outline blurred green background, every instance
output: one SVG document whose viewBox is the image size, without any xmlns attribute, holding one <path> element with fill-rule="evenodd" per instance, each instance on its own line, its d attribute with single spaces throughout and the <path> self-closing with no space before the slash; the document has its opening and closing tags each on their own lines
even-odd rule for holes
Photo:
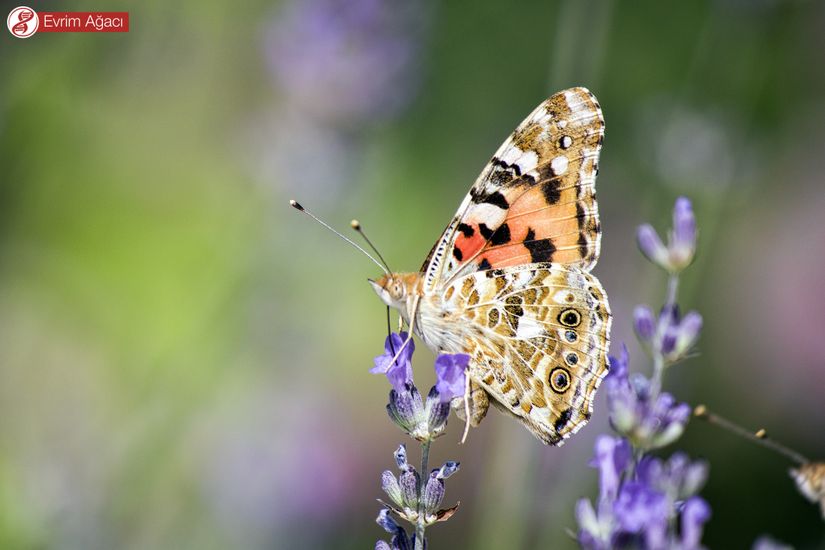
<svg viewBox="0 0 825 550">
<path fill-rule="evenodd" d="M 375 266 L 286 206 L 295 197 L 341 229 L 357 216 L 395 270 L 415 270 L 492 152 L 524 116 L 549 94 L 575 84 L 590 87 L 602 104 L 607 124 L 598 188 L 605 237 L 597 272 L 609 294 L 615 316 L 613 342 L 627 342 L 636 370 L 648 368 L 630 328 L 634 304 L 661 304 L 664 278 L 635 251 L 634 227 L 648 220 L 664 231 L 676 195 L 693 198 L 701 231 L 699 260 L 685 275 L 681 303 L 706 317 L 698 355 L 669 374 L 667 390 L 753 428 L 763 426 L 778 439 L 812 458 L 825 459 L 825 224 L 825 62 L 825 2 L 773 0 L 658 1 L 400 2 L 393 0 L 300 0 L 238 3 L 110 1 L 30 3 L 36 10 L 126 10 L 132 15 L 129 34 L 40 34 L 22 41 L 3 31 L 0 41 L 0 548 L 370 548 L 384 533 L 375 525 L 380 471 L 392 467 L 392 451 L 404 439 L 385 417 L 387 380 L 367 373 L 383 344 L 385 312 L 364 279 L 376 275 Z M 446 503 L 463 502 L 452 521 L 429 529 L 431 548 L 572 548 L 575 500 L 596 495 L 596 471 L 587 466 L 595 436 L 607 430 L 603 394 L 590 424 L 562 448 L 544 448 L 524 428 L 493 412 L 461 447 L 459 421 L 433 447 L 433 461 L 461 460 L 462 470 L 448 482 Z M 675 447 L 711 461 L 710 481 L 703 492 L 714 510 L 704 538 L 710 548 L 747 548 L 764 533 L 800 548 L 825 548 L 825 527 L 817 507 L 797 495 L 783 458 L 695 420 Z M 419 387 L 432 383 L 432 355 L 420 345 L 416 364 Z M 20 2 L 2 2 L 4 16 Z"/>
</svg>

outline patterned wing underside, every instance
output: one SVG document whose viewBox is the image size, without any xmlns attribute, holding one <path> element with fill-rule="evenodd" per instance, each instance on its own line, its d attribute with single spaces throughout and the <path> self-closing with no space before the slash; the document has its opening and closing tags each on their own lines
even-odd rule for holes
<svg viewBox="0 0 825 550">
<path fill-rule="evenodd" d="M 554 94 L 528 116 L 502 145 L 482 172 L 422 267 L 426 291 L 478 270 L 539 262 L 570 265 L 589 271 L 599 257 L 600 229 L 594 185 L 598 169 L 598 157 L 604 134 L 604 121 L 597 99 L 585 88 L 574 88 Z"/>
<path fill-rule="evenodd" d="M 597 279 L 584 270 L 545 263 L 477 272 L 457 280 L 446 289 L 443 298 L 446 310 L 456 312 L 457 319 L 445 319 L 454 326 L 461 326 L 460 342 L 471 356 L 469 371 L 471 379 L 485 390 L 499 408 L 520 418 L 533 433 L 546 444 L 557 445 L 584 425 L 590 417 L 596 389 L 607 372 L 607 353 L 611 318 L 605 294 Z"/>
</svg>

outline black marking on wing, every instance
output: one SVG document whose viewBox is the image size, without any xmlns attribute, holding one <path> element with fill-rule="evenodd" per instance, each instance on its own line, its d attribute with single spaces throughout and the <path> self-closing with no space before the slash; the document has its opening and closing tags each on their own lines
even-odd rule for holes
<svg viewBox="0 0 825 550">
<path fill-rule="evenodd" d="M 456 229 L 464 235 L 464 236 L 468 238 L 473 236 L 475 231 L 474 231 L 473 227 L 467 224 L 463 223 L 459 223 Z"/>
<path fill-rule="evenodd" d="M 584 233 L 585 213 L 581 203 L 576 203 L 576 213 L 578 221 L 579 231 L 579 237 L 577 243 L 579 248 L 579 252 L 582 258 L 587 258 L 588 244 Z"/>
<path fill-rule="evenodd" d="M 490 229 L 486 224 L 480 222 L 479 226 L 479 230 L 482 236 L 485 240 L 489 240 L 492 236 L 494 231 Z"/>
<path fill-rule="evenodd" d="M 547 203 L 552 205 L 558 203 L 561 197 L 560 186 L 561 181 L 557 178 L 553 178 L 545 181 L 541 184 L 541 189 Z"/>
<path fill-rule="evenodd" d="M 493 246 L 505 244 L 511 241 L 511 236 L 508 224 L 504 222 L 492 236 L 490 242 Z"/>
<path fill-rule="evenodd" d="M 559 417 L 554 424 L 554 427 L 557 432 L 559 432 L 568 424 L 572 417 L 572 409 L 568 408 L 561 413 Z"/>
<path fill-rule="evenodd" d="M 535 239 L 535 231 L 531 228 L 529 228 L 523 244 L 530 252 L 532 262 L 550 262 L 556 249 L 551 238 L 539 239 Z"/>
<path fill-rule="evenodd" d="M 478 267 L 480 271 L 489 269 L 492 267 L 490 263 L 487 259 L 488 258 L 483 258 L 479 264 L 478 263 Z"/>
<path fill-rule="evenodd" d="M 477 204 L 485 203 L 493 205 L 503 210 L 509 209 L 509 204 L 503 194 L 497 191 L 496 191 L 486 196 L 482 191 L 476 189 L 472 189 L 471 192 L 472 201 Z"/>
<path fill-rule="evenodd" d="M 454 246 L 452 253 L 456 260 L 460 262 L 463 258 L 463 254 L 461 250 L 456 246 L 455 248 Z"/>
</svg>

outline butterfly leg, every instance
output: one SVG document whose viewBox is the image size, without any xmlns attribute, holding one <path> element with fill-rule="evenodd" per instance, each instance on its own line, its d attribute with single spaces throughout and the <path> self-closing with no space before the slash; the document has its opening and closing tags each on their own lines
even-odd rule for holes
<svg viewBox="0 0 825 550">
<path fill-rule="evenodd" d="M 479 425 L 485 416 L 490 404 L 487 392 L 480 386 L 471 380 L 468 375 L 469 385 L 464 397 L 458 397 L 452 400 L 452 406 L 455 411 L 458 418 L 465 422 L 465 428 L 462 443 L 466 437 L 469 426 L 475 427 Z"/>
</svg>

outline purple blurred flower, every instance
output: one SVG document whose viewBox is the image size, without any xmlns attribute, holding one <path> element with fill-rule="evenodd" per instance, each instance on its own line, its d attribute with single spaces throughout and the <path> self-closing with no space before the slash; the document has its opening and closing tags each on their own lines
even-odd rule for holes
<svg viewBox="0 0 825 550">
<path fill-rule="evenodd" d="M 285 99 L 315 117 L 340 127 L 356 127 L 392 116 L 406 106 L 416 90 L 420 44 L 427 16 L 426 8 L 420 4 L 397 4 L 387 0 L 292 0 L 284 6 L 267 32 L 265 46 L 268 65 Z"/>
<path fill-rule="evenodd" d="M 644 538 L 647 548 L 662 548 L 666 539 L 669 511 L 667 497 L 643 483 L 635 481 L 631 481 L 623 484 L 615 502 L 614 511 L 620 530 L 626 533 L 640 535 Z"/>
<path fill-rule="evenodd" d="M 634 329 L 640 342 L 646 345 L 654 352 L 661 354 L 666 366 L 682 359 L 687 355 L 696 343 L 699 337 L 703 323 L 702 316 L 696 311 L 688 312 L 684 317 L 680 316 L 678 305 L 667 305 L 663 307 L 658 317 L 654 317 L 652 311 L 648 306 L 642 305 L 634 308 Z"/>
<path fill-rule="evenodd" d="M 697 494 L 707 480 L 708 466 L 705 461 L 697 461 L 691 462 L 687 455 L 681 452 L 676 452 L 666 461 L 649 455 L 642 458 L 637 466 L 636 473 L 638 479 L 643 482 L 668 496 L 671 503 L 675 505 Z"/>
<path fill-rule="evenodd" d="M 384 346 L 385 352 L 374 359 L 374 366 L 369 372 L 376 374 L 385 374 L 393 387 L 396 391 L 400 392 L 404 390 L 405 385 L 412 382 L 413 375 L 411 362 L 415 347 L 414 343 L 411 339 L 402 351 L 402 346 L 408 337 L 408 333 L 402 332 L 400 334 L 392 333 L 386 338 Z M 394 363 L 392 359 L 401 350 L 398 358 Z"/>
<path fill-rule="evenodd" d="M 703 526 L 711 514 L 706 502 L 693 494 L 703 485 L 706 474 L 706 466 L 699 462 L 691 463 L 685 454 L 678 453 L 665 462 L 660 459 L 645 456 L 635 467 L 630 445 L 627 440 L 603 435 L 598 437 L 594 447 L 594 457 L 590 465 L 598 466 L 600 473 L 600 496 L 595 510 L 589 499 L 581 499 L 576 505 L 576 517 L 579 528 L 577 536 L 580 546 L 588 550 L 604 550 L 616 548 L 643 548 L 648 549 L 669 548 L 692 550 L 698 549 Z M 681 528 L 678 535 L 675 530 L 676 518 L 681 518 Z M 684 503 L 679 499 L 689 497 Z"/>
<path fill-rule="evenodd" d="M 638 245 L 641 251 L 651 262 L 662 267 L 669 271 L 669 253 L 667 247 L 664 245 L 655 229 L 649 224 L 642 224 L 637 230 L 637 239 Z"/>
<path fill-rule="evenodd" d="M 610 365 L 618 365 L 606 380 L 610 421 L 615 430 L 629 439 L 634 447 L 645 450 L 660 448 L 676 440 L 683 432 L 691 413 L 690 407 L 685 403 L 677 403 L 670 393 L 661 393 L 655 396 L 651 394 L 650 381 L 637 372 L 628 378 L 626 366 L 627 362 L 626 349 L 619 358 L 610 357 Z"/>
<path fill-rule="evenodd" d="M 671 260 L 674 264 L 686 267 L 692 260 L 695 252 L 697 232 L 695 218 L 690 200 L 685 197 L 678 197 L 675 203 L 673 214 L 673 227 L 669 244 L 669 248 L 671 256 Z"/>
<path fill-rule="evenodd" d="M 666 305 L 660 314 L 655 335 L 652 340 L 653 349 L 662 355 L 667 365 L 678 361 L 686 356 L 698 339 L 703 323 L 702 317 L 698 312 L 692 311 L 681 317 L 677 305 Z"/>
<path fill-rule="evenodd" d="M 646 306 L 637 306 L 634 310 L 634 329 L 639 339 L 642 343 L 649 343 L 652 339 L 656 331 L 656 320 L 651 309 Z"/>
<path fill-rule="evenodd" d="M 697 496 L 693 496 L 685 502 L 681 516 L 681 539 L 679 547 L 682 550 L 692 550 L 701 548 L 701 539 L 703 532 L 704 524 L 710 519 L 711 513 L 710 507 L 705 500 Z"/>
<path fill-rule="evenodd" d="M 589 499 L 580 499 L 576 506 L 575 515 L 579 530 L 577 537 L 579 544 L 584 550 L 609 550 L 615 547 L 615 542 L 614 523 L 612 502 L 600 501 L 595 511 Z"/>
<path fill-rule="evenodd" d="M 470 358 L 468 354 L 440 354 L 435 361 L 435 368 L 437 379 L 435 387 L 439 395 L 441 402 L 447 403 L 454 397 L 464 396 L 465 390 L 465 374 Z"/>
<path fill-rule="evenodd" d="M 605 435 L 599 435 L 596 440 L 594 446 L 594 456 L 589 465 L 598 467 L 600 476 L 600 500 L 613 500 L 617 495 L 621 478 L 632 459 L 632 450 L 628 440 Z"/>
<path fill-rule="evenodd" d="M 389 544 L 383 541 L 378 541 L 375 546 L 376 550 L 380 549 L 384 550 L 388 549 L 395 550 L 412 550 L 414 545 L 403 528 L 393 519 L 388 508 L 383 508 L 379 513 L 376 519 L 376 523 L 389 533 L 393 535 Z"/>
<path fill-rule="evenodd" d="M 650 224 L 642 224 L 637 231 L 637 242 L 642 253 L 653 263 L 673 274 L 681 272 L 691 263 L 695 255 L 697 231 L 695 219 L 690 200 L 684 197 L 679 197 L 676 201 L 673 213 L 673 227 L 669 234 L 668 243 L 666 247 L 655 230 Z"/>
</svg>

